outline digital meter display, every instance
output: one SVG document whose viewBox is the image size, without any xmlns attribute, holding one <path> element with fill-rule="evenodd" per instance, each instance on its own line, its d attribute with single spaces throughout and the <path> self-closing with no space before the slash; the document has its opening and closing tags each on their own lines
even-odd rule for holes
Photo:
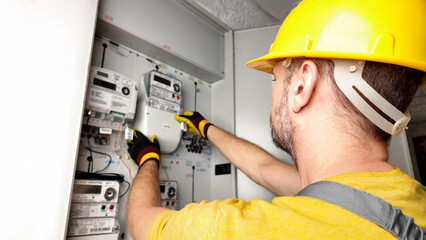
<svg viewBox="0 0 426 240">
<path fill-rule="evenodd" d="M 159 76 L 155 75 L 154 78 L 155 81 L 165 84 L 165 85 L 169 86 L 171 85 L 171 81 L 170 81 Z"/>
<path fill-rule="evenodd" d="M 84 194 L 100 194 L 102 190 L 102 186 L 100 185 L 85 185 L 75 184 L 74 186 L 73 193 Z"/>
<path fill-rule="evenodd" d="M 116 90 L 116 85 L 112 83 L 101 80 L 97 78 L 94 78 L 93 84 L 96 85 L 106 88 L 110 89 L 114 91 Z"/>
</svg>

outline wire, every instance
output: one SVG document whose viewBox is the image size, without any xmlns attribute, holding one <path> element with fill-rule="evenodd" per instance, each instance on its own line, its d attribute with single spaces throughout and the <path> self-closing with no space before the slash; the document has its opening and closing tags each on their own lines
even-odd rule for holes
<svg viewBox="0 0 426 240">
<path fill-rule="evenodd" d="M 134 178 L 132 177 L 131 172 L 131 167 L 124 159 L 120 152 L 117 150 L 115 150 L 115 152 L 118 156 L 120 160 L 125 166 L 128 170 L 129 174 L 129 178 L 133 181 Z M 121 134 L 122 126 L 124 122 L 124 117 L 120 124 L 119 128 L 117 132 L 117 134 L 114 145 L 114 149 L 117 149 L 116 146 L 118 140 Z"/>
<path fill-rule="evenodd" d="M 102 42 L 106 41 L 107 42 L 114 45 L 119 48 L 121 48 L 127 51 L 131 54 L 135 54 L 137 56 L 135 57 L 140 57 L 144 59 L 150 63 L 155 65 L 159 65 L 155 61 L 147 57 L 143 54 L 132 49 L 127 47 L 120 44 L 118 44 L 107 38 L 103 36 L 96 35 L 95 37 L 101 41 Z"/>
<path fill-rule="evenodd" d="M 165 167 L 164 166 L 161 160 L 159 161 L 161 166 L 163 169 L 166 176 L 167 181 L 169 181 L 169 177 Z"/>
<path fill-rule="evenodd" d="M 206 145 L 206 146 L 210 151 L 211 152 L 207 152 L 203 150 L 201 152 L 210 156 L 212 155 L 212 148 L 210 146 Z"/>
<path fill-rule="evenodd" d="M 92 156 L 88 156 L 87 160 L 88 162 L 88 167 L 87 172 L 90 173 L 92 172 L 92 168 L 93 158 Z"/>
<path fill-rule="evenodd" d="M 93 150 L 90 150 L 92 152 L 103 155 L 108 156 L 109 158 L 108 164 L 102 169 L 100 170 L 98 170 L 94 173 L 98 173 L 103 171 L 107 169 L 110 165 L 113 160 L 112 159 L 111 155 L 101 152 Z M 85 148 L 87 149 L 89 150 L 89 148 Z"/>
<path fill-rule="evenodd" d="M 121 134 L 122 128 L 122 126 L 124 122 L 124 117 L 119 126 L 119 127 L 116 137 L 114 145 L 114 149 L 116 149 L 116 147 L 117 141 Z"/>
<path fill-rule="evenodd" d="M 190 141 L 191 140 L 190 136 L 189 138 L 187 132 L 183 132 L 182 137 L 183 138 L 181 138 L 183 143 L 184 143 L 183 140 Z"/>
<path fill-rule="evenodd" d="M 121 198 L 126 195 L 129 190 L 131 185 L 128 181 L 124 180 L 122 181 L 125 182 L 129 185 L 128 186 L 126 190 L 123 194 L 118 197 Z"/>
<path fill-rule="evenodd" d="M 103 69 L 104 65 L 105 54 L 107 46 L 107 45 L 108 44 L 104 43 L 102 45 L 104 49 L 103 50 L 102 61 L 101 66 Z"/>
<path fill-rule="evenodd" d="M 131 170 L 129 165 L 128 164 L 124 159 L 119 151 L 115 151 L 117 155 L 118 155 L 121 162 L 125 165 L 128 170 L 129 174 L 129 178 L 133 181 L 134 179 L 131 174 Z"/>
</svg>

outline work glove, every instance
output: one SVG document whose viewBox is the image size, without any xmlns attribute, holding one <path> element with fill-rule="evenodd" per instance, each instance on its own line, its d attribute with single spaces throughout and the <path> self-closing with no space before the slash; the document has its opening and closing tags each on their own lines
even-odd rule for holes
<svg viewBox="0 0 426 240">
<path fill-rule="evenodd" d="M 187 111 L 180 115 L 177 114 L 174 116 L 176 120 L 186 123 L 188 127 L 187 131 L 190 132 L 196 133 L 196 134 L 201 136 L 206 139 L 208 139 L 207 136 L 207 131 L 209 127 L 213 125 L 214 124 L 209 123 L 200 113 L 196 112 L 191 112 Z"/>
<path fill-rule="evenodd" d="M 156 161 L 159 167 L 160 161 L 160 148 L 158 140 L 155 135 L 149 140 L 144 134 L 137 130 L 134 130 L 133 136 L 133 141 L 128 141 L 128 151 L 133 161 L 140 167 L 146 162 L 152 160 Z"/>
</svg>

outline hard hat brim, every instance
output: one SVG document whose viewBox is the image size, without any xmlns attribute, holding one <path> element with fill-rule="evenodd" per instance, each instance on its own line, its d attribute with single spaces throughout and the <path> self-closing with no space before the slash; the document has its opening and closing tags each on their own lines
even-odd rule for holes
<svg viewBox="0 0 426 240">
<path fill-rule="evenodd" d="M 258 58 L 252 60 L 246 63 L 247 67 L 260 71 L 272 74 L 273 72 L 272 70 L 277 60 L 281 60 L 285 58 L 292 57 L 324 58 L 325 59 L 349 59 L 365 61 L 370 61 L 386 63 L 391 64 L 398 65 L 411 68 L 420 70 L 426 72 L 426 64 L 423 62 L 400 58 L 377 55 L 367 54 L 348 53 L 336 52 L 306 51 L 300 52 L 296 51 L 288 51 L 284 52 L 278 52 L 270 53 Z M 422 88 L 426 88 L 426 73 L 420 86 Z"/>
</svg>

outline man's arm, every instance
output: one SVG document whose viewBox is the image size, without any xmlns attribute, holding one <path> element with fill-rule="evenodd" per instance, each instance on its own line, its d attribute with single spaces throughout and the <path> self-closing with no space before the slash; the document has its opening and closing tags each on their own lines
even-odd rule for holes
<svg viewBox="0 0 426 240">
<path fill-rule="evenodd" d="M 130 233 L 134 240 L 147 239 L 149 228 L 152 222 L 157 215 L 169 209 L 161 207 L 161 201 L 158 178 L 158 164 L 154 161 L 147 161 L 139 170 L 131 188 L 127 209 L 127 216 Z"/>
<path fill-rule="evenodd" d="M 301 190 L 301 186 L 298 172 L 295 166 L 286 163 L 279 160 L 258 146 L 245 140 L 232 135 L 221 129 L 215 126 L 210 126 L 207 131 L 207 137 L 222 153 L 228 160 L 255 182 L 264 187 L 278 196 L 287 195 L 293 195 Z"/>
<path fill-rule="evenodd" d="M 188 131 L 193 132 L 205 138 L 208 138 L 222 153 L 228 160 L 254 181 L 279 196 L 286 195 L 293 195 L 301 190 L 301 186 L 298 172 L 296 167 L 281 161 L 277 159 L 263 149 L 247 141 L 232 135 L 221 129 L 213 125 L 206 120 L 197 112 L 185 112 L 183 115 L 175 115 L 176 120 L 185 122 L 188 126 Z"/>
<path fill-rule="evenodd" d="M 150 226 L 155 217 L 168 209 L 161 207 L 161 198 L 159 186 L 158 176 L 160 157 L 160 146 L 157 138 L 154 135 L 150 140 L 138 130 L 134 130 L 134 141 L 128 141 L 128 151 L 132 159 L 139 167 L 138 173 L 133 182 L 129 198 L 127 212 L 128 224 L 131 236 L 134 240 L 147 239 Z"/>
</svg>

